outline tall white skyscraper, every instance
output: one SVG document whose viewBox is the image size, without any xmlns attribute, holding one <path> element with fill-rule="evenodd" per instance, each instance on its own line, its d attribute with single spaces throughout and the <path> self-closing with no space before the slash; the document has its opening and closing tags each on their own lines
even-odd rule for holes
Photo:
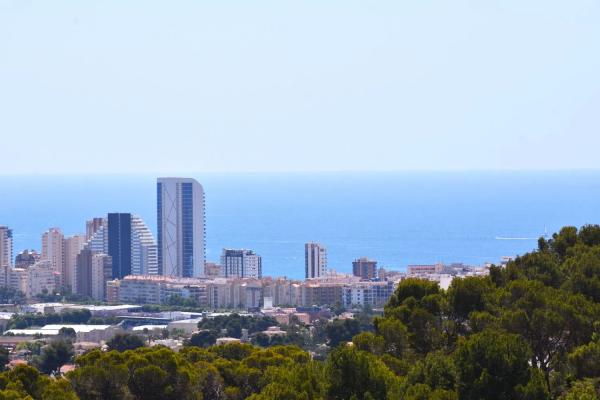
<svg viewBox="0 0 600 400">
<path fill-rule="evenodd" d="M 305 278 L 307 279 L 316 278 L 325 275 L 327 268 L 327 253 L 325 247 L 318 243 L 311 242 L 305 244 Z"/>
<path fill-rule="evenodd" d="M 62 275 L 60 281 L 61 285 L 65 285 L 65 279 L 66 273 L 65 269 L 64 246 L 64 236 L 59 228 L 51 228 L 42 235 L 42 260 L 46 260 L 50 262 L 54 271 Z"/>
<path fill-rule="evenodd" d="M 12 267 L 13 265 L 13 235 L 12 230 L 5 226 L 0 226 L 0 267 L 5 267 L 3 266 Z"/>
<path fill-rule="evenodd" d="M 262 258 L 251 250 L 243 249 L 223 249 L 221 257 L 221 265 L 222 271 L 221 276 L 226 277 L 253 278 L 262 278 Z"/>
<path fill-rule="evenodd" d="M 198 277 L 204 276 L 205 254 L 205 210 L 204 191 L 202 187 L 196 180 L 189 178 L 157 178 L 157 214 L 158 246 L 158 273 L 165 276 Z"/>
</svg>

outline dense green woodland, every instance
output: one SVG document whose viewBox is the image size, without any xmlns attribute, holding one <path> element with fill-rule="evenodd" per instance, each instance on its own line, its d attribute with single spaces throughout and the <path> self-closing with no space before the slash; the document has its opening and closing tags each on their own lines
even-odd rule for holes
<svg viewBox="0 0 600 400">
<path fill-rule="evenodd" d="M 160 347 L 148 348 L 121 338 L 114 342 L 109 352 L 93 351 L 76 359 L 77 369 L 62 378 L 52 378 L 31 367 L 22 367 L 0 374 L 0 399 L 236 399 L 266 400 L 369 399 L 528 399 L 592 400 L 600 398 L 600 225 L 580 228 L 566 227 L 549 240 L 539 239 L 538 250 L 520 257 L 503 269 L 492 267 L 489 277 L 475 277 L 455 280 L 446 292 L 435 283 L 414 279 L 403 280 L 385 308 L 384 316 L 374 319 L 374 331 L 355 334 L 352 346 L 342 342 L 330 352 L 325 361 L 314 361 L 302 348 L 291 346 L 254 347 L 250 345 L 207 346 L 213 340 L 195 340 L 178 353 Z M 340 324 L 332 329 L 355 333 L 356 326 Z M 241 320 L 227 329 L 235 330 L 251 322 Z"/>
</svg>

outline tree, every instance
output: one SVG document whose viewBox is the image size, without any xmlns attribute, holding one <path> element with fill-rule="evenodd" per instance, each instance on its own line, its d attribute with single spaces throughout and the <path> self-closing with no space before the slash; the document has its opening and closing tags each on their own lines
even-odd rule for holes
<svg viewBox="0 0 600 400">
<path fill-rule="evenodd" d="M 456 355 L 456 363 L 458 380 L 457 385 L 460 399 L 471 400 L 477 400 L 481 399 L 494 400 L 514 399 L 518 398 L 518 386 L 527 384 L 530 377 L 530 368 L 528 362 L 530 358 L 530 350 L 525 342 L 520 336 L 512 334 L 506 334 L 494 331 L 485 331 L 474 335 L 459 344 Z"/>
<path fill-rule="evenodd" d="M 331 347 L 337 347 L 340 343 L 350 341 L 352 337 L 360 332 L 360 326 L 359 322 L 354 319 L 347 319 L 341 320 L 337 319 L 327 325 L 325 329 Z"/>
<path fill-rule="evenodd" d="M 34 359 L 34 365 L 41 371 L 47 374 L 57 373 L 61 366 L 70 362 L 74 355 L 73 346 L 70 341 L 62 339 L 57 339 L 52 341 L 41 349 L 41 355 Z"/>
<path fill-rule="evenodd" d="M 74 341 L 76 338 L 76 332 L 73 328 L 69 328 L 63 327 L 59 330 L 59 337 L 63 338 L 65 340 Z"/>
<path fill-rule="evenodd" d="M 127 333 L 118 333 L 112 338 L 107 343 L 109 350 L 115 350 L 121 352 L 128 350 L 132 350 L 136 349 L 145 345 L 143 339 L 136 335 Z"/>
<path fill-rule="evenodd" d="M 0 372 L 5 370 L 7 365 L 9 361 L 9 351 L 4 346 L 0 346 Z"/>
<path fill-rule="evenodd" d="M 368 353 L 357 350 L 351 347 L 339 347 L 332 352 L 329 357 L 326 364 L 326 378 L 329 383 L 328 394 L 327 398 L 333 400 L 362 399 L 383 399 L 388 398 L 388 392 L 396 382 L 397 378 L 387 367 L 384 363 Z"/>
<path fill-rule="evenodd" d="M 204 347 L 212 346 L 216 343 L 217 335 L 214 331 L 208 330 L 202 330 L 192 335 L 188 343 L 193 346 Z"/>
</svg>

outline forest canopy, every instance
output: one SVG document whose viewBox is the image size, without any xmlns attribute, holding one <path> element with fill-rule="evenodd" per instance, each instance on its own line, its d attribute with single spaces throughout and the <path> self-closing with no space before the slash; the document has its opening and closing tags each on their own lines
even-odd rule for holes
<svg viewBox="0 0 600 400">
<path fill-rule="evenodd" d="M 442 290 L 435 282 L 411 278 L 402 280 L 385 308 L 383 316 L 375 318 L 373 332 L 338 324 L 331 329 L 354 333 L 351 343 L 337 339 L 325 361 L 315 361 L 309 353 L 296 346 L 259 347 L 246 344 L 200 347 L 192 341 L 178 353 L 163 347 L 138 347 L 132 350 L 92 351 L 75 359 L 77 368 L 62 378 L 49 377 L 26 365 L 0 374 L 0 399 L 112 399 L 335 400 L 405 399 L 478 399 L 567 400 L 600 398 L 600 225 L 589 225 L 581 228 L 565 227 L 548 239 L 540 238 L 536 250 L 517 258 L 505 267 L 491 267 L 489 276 L 455 279 L 447 290 Z M 214 328 L 236 331 L 254 322 L 240 319 L 239 323 L 223 326 L 213 320 Z"/>
</svg>

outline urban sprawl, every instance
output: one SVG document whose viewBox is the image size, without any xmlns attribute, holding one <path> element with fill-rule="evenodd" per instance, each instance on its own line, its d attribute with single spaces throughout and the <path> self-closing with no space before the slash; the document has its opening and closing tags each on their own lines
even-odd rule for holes
<svg viewBox="0 0 600 400">
<path fill-rule="evenodd" d="M 424 278 L 438 282 L 442 288 L 447 288 L 453 278 L 488 274 L 489 265 L 473 266 L 454 264 L 409 265 L 405 273 L 378 268 L 377 261 L 360 256 L 352 264 L 352 274 L 343 274 L 328 268 L 326 248 L 322 244 L 311 242 L 305 244 L 304 280 L 263 276 L 261 256 L 248 249 L 223 249 L 219 262 L 205 261 L 205 209 L 203 188 L 196 180 L 187 178 L 157 178 L 157 233 L 156 238 L 141 218 L 131 213 L 112 213 L 87 221 L 85 234 L 65 237 L 59 228 L 51 228 L 42 234 L 41 252 L 26 249 L 13 258 L 13 233 L 9 226 L 0 226 L 0 286 L 19 294 L 23 300 L 4 305 L 0 318 L 0 327 L 5 330 L 10 319 L 19 314 L 51 314 L 86 309 L 95 317 L 119 317 L 120 324 L 96 325 L 74 324 L 47 324 L 43 326 L 8 330 L 2 338 L 4 345 L 31 337 L 58 335 L 61 328 L 73 328 L 79 342 L 102 343 L 121 330 L 143 331 L 165 329 L 189 335 L 198 330 L 198 323 L 203 319 L 234 312 L 244 315 L 273 317 L 279 324 L 288 324 L 292 320 L 309 325 L 316 319 L 331 315 L 327 312 L 332 306 L 353 312 L 368 307 L 376 310 L 385 304 L 400 281 L 409 277 Z M 200 312 L 168 311 L 150 311 L 143 305 L 167 305 L 194 306 Z M 276 326 L 263 332 L 269 336 L 286 334 Z M 246 340 L 243 335 L 239 338 L 220 337 L 221 342 Z M 504 258 L 500 263 L 505 264 L 510 258 Z"/>
</svg>

